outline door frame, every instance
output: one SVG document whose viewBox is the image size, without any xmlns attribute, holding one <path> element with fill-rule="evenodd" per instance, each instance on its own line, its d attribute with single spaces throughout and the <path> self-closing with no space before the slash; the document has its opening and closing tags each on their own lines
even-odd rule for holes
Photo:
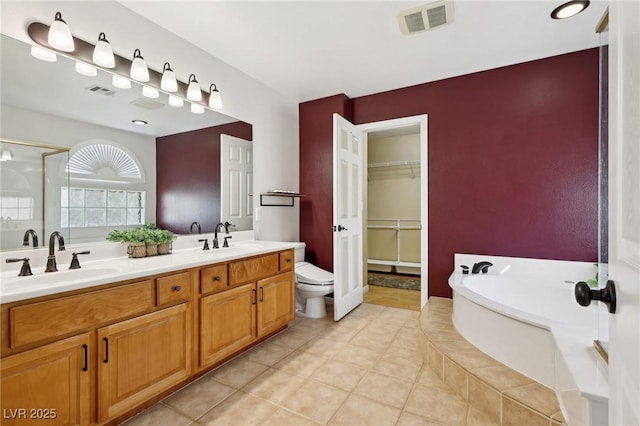
<svg viewBox="0 0 640 426">
<path fill-rule="evenodd" d="M 414 116 L 368 123 L 357 125 L 363 132 L 363 183 L 367 180 L 367 169 L 364 164 L 368 164 L 367 158 L 368 150 L 368 133 L 405 127 L 419 126 L 420 130 L 420 176 L 421 210 L 420 214 L 421 228 L 421 257 L 420 261 L 421 265 L 421 310 L 425 306 L 429 295 L 428 272 L 428 114 Z M 364 208 L 365 213 L 363 216 L 363 244 L 367 242 L 366 233 L 366 222 L 364 219 L 368 219 L 368 213 L 366 208 Z M 367 186 L 363 184 L 363 198 L 366 200 L 368 196 L 367 191 Z M 363 258 L 364 277 L 366 277 L 367 267 L 366 258 Z M 369 288 L 365 279 L 365 291 Z M 366 252 L 366 247 L 363 247 L 363 251 Z"/>
</svg>

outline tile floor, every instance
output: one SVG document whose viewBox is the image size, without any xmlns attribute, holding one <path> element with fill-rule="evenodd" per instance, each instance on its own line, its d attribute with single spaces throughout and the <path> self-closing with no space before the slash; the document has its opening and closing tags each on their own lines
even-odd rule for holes
<svg viewBox="0 0 640 426">
<path fill-rule="evenodd" d="M 294 319 L 289 328 L 216 369 L 125 423 L 126 426 L 151 425 L 155 426 L 206 425 L 377 425 L 479 425 L 492 424 L 482 412 L 472 408 L 440 380 L 424 361 L 418 345 L 417 332 L 419 312 L 364 303 L 337 324 L 330 320 Z"/>
</svg>

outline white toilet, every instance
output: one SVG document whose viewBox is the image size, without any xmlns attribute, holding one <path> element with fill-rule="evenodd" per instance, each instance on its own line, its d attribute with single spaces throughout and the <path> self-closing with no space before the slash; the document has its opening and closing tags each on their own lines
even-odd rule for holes
<svg viewBox="0 0 640 426">
<path fill-rule="evenodd" d="M 323 318 L 327 315 L 324 296 L 331 294 L 334 288 L 333 284 L 334 280 L 333 273 L 327 271 L 319 268 L 312 264 L 304 261 L 305 255 L 305 246 L 302 242 L 299 247 L 295 248 L 296 301 L 296 315 L 301 317 L 310 318 Z"/>
</svg>

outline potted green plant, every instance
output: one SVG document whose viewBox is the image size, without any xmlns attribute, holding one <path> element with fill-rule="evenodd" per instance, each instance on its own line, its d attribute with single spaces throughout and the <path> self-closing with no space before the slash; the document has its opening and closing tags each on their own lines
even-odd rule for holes
<svg viewBox="0 0 640 426">
<path fill-rule="evenodd" d="M 172 241 L 177 238 L 174 233 L 168 230 L 162 229 L 158 229 L 156 232 L 155 238 L 158 244 L 158 254 L 170 254 L 172 247 Z"/>
<path fill-rule="evenodd" d="M 120 230 L 114 230 L 109 233 L 106 240 L 120 242 L 128 244 L 127 253 L 130 257 L 134 258 L 145 257 L 146 255 L 146 239 L 148 238 L 144 230 L 140 228 L 134 228 L 136 229 Z"/>
</svg>

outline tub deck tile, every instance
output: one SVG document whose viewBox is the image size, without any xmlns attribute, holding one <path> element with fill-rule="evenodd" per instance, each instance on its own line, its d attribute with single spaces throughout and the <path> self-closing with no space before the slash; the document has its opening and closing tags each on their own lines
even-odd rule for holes
<svg viewBox="0 0 640 426">
<path fill-rule="evenodd" d="M 534 383 L 514 389 L 505 392 L 504 395 L 543 414 L 550 417 L 559 412 L 560 409 L 557 398 L 554 392 L 548 388 L 538 383 Z"/>
<path fill-rule="evenodd" d="M 491 386 L 501 392 L 524 386 L 524 385 L 533 384 L 534 381 L 504 365 L 488 367 L 470 370 L 470 373 Z"/>
</svg>

